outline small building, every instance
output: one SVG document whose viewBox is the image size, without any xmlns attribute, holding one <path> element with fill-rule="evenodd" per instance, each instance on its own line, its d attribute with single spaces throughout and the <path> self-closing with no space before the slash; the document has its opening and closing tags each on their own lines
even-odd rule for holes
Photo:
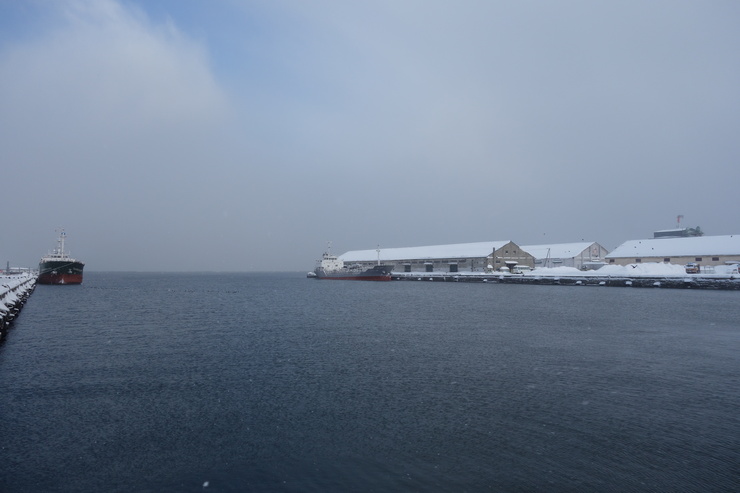
<svg viewBox="0 0 740 493">
<path fill-rule="evenodd" d="M 599 265 L 605 261 L 605 256 L 609 253 L 607 249 L 595 242 L 577 242 L 573 243 L 567 243 L 544 245 L 528 245 L 522 246 L 523 250 L 531 254 L 535 259 L 535 267 L 557 267 L 561 266 L 572 267 L 582 270 L 592 268 Z"/>
<path fill-rule="evenodd" d="M 701 230 L 698 226 L 695 228 L 679 228 L 664 230 L 656 231 L 653 233 L 655 238 L 664 238 L 687 237 L 692 237 L 703 236 L 703 232 Z"/>
<path fill-rule="evenodd" d="M 389 248 L 373 250 L 350 251 L 338 256 L 347 265 L 358 265 L 362 267 L 369 267 L 378 263 L 393 265 L 393 272 L 486 272 L 510 269 L 517 265 L 525 265 L 534 268 L 534 257 L 511 241 L 490 241 L 483 242 L 415 247 Z"/>
<path fill-rule="evenodd" d="M 627 241 L 618 247 L 606 256 L 608 264 L 625 265 L 647 262 L 660 262 L 684 265 L 688 263 L 696 263 L 704 266 L 721 265 L 740 261 L 740 235 L 727 235 L 725 236 L 703 236 L 668 238 L 659 238 Z"/>
</svg>

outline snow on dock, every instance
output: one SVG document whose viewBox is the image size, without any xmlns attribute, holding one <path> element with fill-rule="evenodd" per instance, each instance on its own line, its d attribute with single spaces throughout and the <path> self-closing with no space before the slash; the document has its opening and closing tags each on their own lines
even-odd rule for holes
<svg viewBox="0 0 740 493">
<path fill-rule="evenodd" d="M 511 284 L 528 284 L 592 286 L 653 287 L 740 290 L 740 275 L 736 266 L 715 266 L 712 270 L 707 269 L 700 274 L 687 274 L 684 266 L 664 263 L 642 263 L 624 266 L 608 265 L 597 270 L 583 271 L 571 267 L 539 268 L 520 274 L 497 272 L 426 272 L 392 273 L 392 280 L 454 282 L 481 282 Z"/>
<path fill-rule="evenodd" d="M 37 276 L 34 274 L 26 272 L 26 273 L 0 275 L 0 339 L 4 338 L 11 325 L 20 312 L 23 306 L 32 293 L 35 288 Z"/>
</svg>

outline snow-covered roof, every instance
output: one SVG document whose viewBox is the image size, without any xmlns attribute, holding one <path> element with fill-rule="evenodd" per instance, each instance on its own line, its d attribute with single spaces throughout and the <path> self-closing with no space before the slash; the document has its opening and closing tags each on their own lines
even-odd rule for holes
<svg viewBox="0 0 740 493">
<path fill-rule="evenodd" d="M 536 259 L 544 259 L 548 257 L 548 249 L 550 258 L 574 258 L 597 243 L 593 242 L 577 242 L 575 243 L 568 243 L 544 245 L 522 245 L 521 249 L 532 255 Z"/>
<path fill-rule="evenodd" d="M 668 257 L 691 256 L 720 256 L 735 255 L 740 256 L 740 235 L 727 235 L 725 236 L 711 236 L 631 240 L 624 243 L 608 254 L 605 258 L 646 257 Z"/>
<path fill-rule="evenodd" d="M 495 241 L 442 245 L 394 248 L 380 248 L 379 261 L 392 261 L 418 259 L 428 259 L 479 258 L 486 257 L 511 241 Z M 338 257 L 345 262 L 378 261 L 378 250 L 373 250 L 348 251 Z"/>
</svg>

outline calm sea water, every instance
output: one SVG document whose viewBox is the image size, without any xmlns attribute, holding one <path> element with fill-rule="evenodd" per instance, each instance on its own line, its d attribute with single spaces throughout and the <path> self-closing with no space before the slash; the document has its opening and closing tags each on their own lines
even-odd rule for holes
<svg viewBox="0 0 740 493">
<path fill-rule="evenodd" d="M 0 350 L 0 492 L 102 491 L 200 492 L 253 491 L 317 492 L 336 491 L 739 491 L 740 487 L 740 301 L 737 292 L 416 282 L 385 283 L 308 280 L 301 274 L 129 274 L 89 272 L 82 286 L 38 286 Z"/>
</svg>

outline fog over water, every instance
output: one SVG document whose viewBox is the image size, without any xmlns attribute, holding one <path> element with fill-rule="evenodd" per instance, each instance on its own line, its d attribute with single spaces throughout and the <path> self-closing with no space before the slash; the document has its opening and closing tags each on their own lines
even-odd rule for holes
<svg viewBox="0 0 740 493">
<path fill-rule="evenodd" d="M 256 2 L 194 2 L 125 0 L 0 1 L 0 175 L 5 226 L 0 233 L 0 262 L 32 267 L 55 242 L 55 228 L 66 227 L 70 252 L 87 263 L 87 270 L 190 271 L 309 270 L 330 240 L 335 251 L 510 239 L 520 244 L 596 241 L 611 250 L 626 240 L 650 237 L 655 230 L 673 228 L 680 213 L 686 225 L 717 235 L 739 233 L 740 140 L 740 57 L 740 5 L 734 2 L 661 1 L 520 3 L 498 1 Z"/>
</svg>

